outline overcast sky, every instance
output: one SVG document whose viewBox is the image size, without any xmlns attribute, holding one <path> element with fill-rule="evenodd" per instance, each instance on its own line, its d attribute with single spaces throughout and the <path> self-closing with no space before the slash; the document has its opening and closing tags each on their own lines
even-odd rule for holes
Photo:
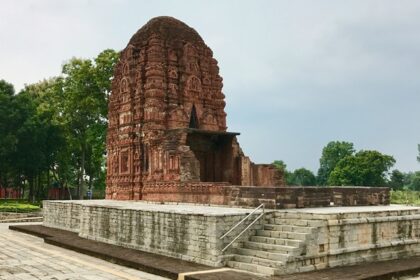
<svg viewBox="0 0 420 280">
<path fill-rule="evenodd" d="M 241 132 L 239 140 L 245 153 L 257 163 L 283 159 L 291 170 L 304 167 L 317 171 L 322 148 L 331 140 L 353 141 L 356 149 L 373 149 L 394 156 L 397 162 L 395 167 L 404 171 L 420 170 L 420 164 L 416 162 L 417 148 L 420 138 L 420 1 L 388 0 L 332 1 L 273 1 L 200 1 L 70 0 L 66 1 L 50 0 L 2 0 L 0 10 L 0 78 L 12 82 L 19 91 L 25 83 L 31 83 L 60 74 L 62 63 L 72 57 L 92 58 L 106 48 L 123 49 L 133 34 L 152 17 L 166 15 L 178 18 L 197 30 L 211 49 L 219 63 L 224 83 L 223 91 L 226 95 L 229 131 Z"/>
</svg>

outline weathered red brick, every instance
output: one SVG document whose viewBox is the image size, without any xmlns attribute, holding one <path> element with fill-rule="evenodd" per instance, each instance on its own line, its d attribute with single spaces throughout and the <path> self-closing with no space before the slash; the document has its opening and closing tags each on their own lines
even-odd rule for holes
<svg viewBox="0 0 420 280">
<path fill-rule="evenodd" d="M 107 180 L 106 199 L 141 199 L 159 201 L 175 201 L 226 204 L 230 199 L 226 185 L 279 186 L 284 184 L 282 172 L 270 165 L 258 165 L 253 163 L 243 153 L 236 139 L 237 133 L 226 132 L 225 96 L 222 92 L 222 79 L 219 73 L 219 68 L 211 50 L 196 31 L 177 19 L 169 17 L 159 17 L 151 20 L 136 33 L 123 51 L 116 67 L 112 84 L 112 93 L 109 99 L 109 123 L 107 141 Z"/>
</svg>

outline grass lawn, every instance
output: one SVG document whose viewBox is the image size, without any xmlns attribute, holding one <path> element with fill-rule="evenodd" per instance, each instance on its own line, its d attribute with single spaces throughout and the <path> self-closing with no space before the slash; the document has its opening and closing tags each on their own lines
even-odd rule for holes
<svg viewBox="0 0 420 280">
<path fill-rule="evenodd" d="M 24 200 L 16 200 L 4 199 L 0 199 L 0 212 L 10 212 L 25 213 L 38 211 L 40 210 L 40 206 L 36 204 L 32 204 Z"/>
<path fill-rule="evenodd" d="M 396 204 L 404 204 L 415 205 L 420 206 L 420 191 L 403 190 L 401 191 L 391 191 L 391 203 Z"/>
</svg>

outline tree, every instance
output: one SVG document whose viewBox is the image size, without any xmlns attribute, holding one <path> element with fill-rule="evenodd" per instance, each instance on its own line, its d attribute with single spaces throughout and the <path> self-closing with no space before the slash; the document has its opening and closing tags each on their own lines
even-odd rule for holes
<svg viewBox="0 0 420 280">
<path fill-rule="evenodd" d="M 321 158 L 320 159 L 320 167 L 318 171 L 318 184 L 322 186 L 327 185 L 330 174 L 334 169 L 340 160 L 348 156 L 353 155 L 355 151 L 352 143 L 348 142 L 332 141 L 327 144 L 323 149 Z"/>
<path fill-rule="evenodd" d="M 80 199 L 86 182 L 90 188 L 105 188 L 105 136 L 106 138 L 108 100 L 115 63 L 117 62 L 119 54 L 112 50 L 105 50 L 94 59 L 72 59 L 63 66 L 62 76 L 43 81 L 26 86 L 22 91 L 16 94 L 12 85 L 0 79 L 0 186 L 18 186 L 29 190 L 29 200 L 42 199 L 51 185 L 57 185 L 62 187 L 77 186 Z"/>
<path fill-rule="evenodd" d="M 329 177 L 328 182 L 331 185 L 337 185 L 341 186 L 345 185 L 364 186 L 384 186 L 386 175 L 389 169 L 395 164 L 395 160 L 392 156 L 384 155 L 377 151 L 360 151 L 353 155 L 347 156 L 339 161 Z"/>
<path fill-rule="evenodd" d="M 316 178 L 314 174 L 310 170 L 303 168 L 299 168 L 301 169 L 297 169 L 292 173 L 290 175 L 289 182 L 287 182 L 291 185 L 302 186 L 312 186 L 316 185 Z"/>
<path fill-rule="evenodd" d="M 409 172 L 404 174 L 404 184 L 405 188 L 416 191 L 420 191 L 420 171 L 415 171 L 417 172 Z"/>
<path fill-rule="evenodd" d="M 420 143 L 418 146 L 418 150 L 419 154 L 417 158 L 418 162 L 420 162 Z"/>
<path fill-rule="evenodd" d="M 409 185 L 410 189 L 417 191 L 420 191 L 420 171 L 417 171 L 416 173 L 415 171 L 411 179 L 410 186 Z"/>
<path fill-rule="evenodd" d="M 15 91 L 13 85 L 3 80 L 0 80 L 0 186 L 7 187 L 9 182 L 9 176 L 12 171 L 13 162 L 12 153 L 15 148 L 16 143 L 16 139 L 15 130 L 16 121 L 13 117 L 15 116 L 15 111 L 12 105 Z"/>
<path fill-rule="evenodd" d="M 282 172 L 286 171 L 286 169 L 287 165 L 285 164 L 283 160 L 275 160 L 272 164 L 277 168 L 280 170 L 284 171 Z"/>
<path fill-rule="evenodd" d="M 11 97 L 13 96 L 15 92 L 14 87 L 13 85 L 9 83 L 4 80 L 0 80 L 0 94 L 3 95 Z"/>
<path fill-rule="evenodd" d="M 25 87 L 16 97 L 20 107 L 27 111 L 25 120 L 18 132 L 18 145 L 17 153 L 15 157 L 21 171 L 29 183 L 29 199 L 32 200 L 45 198 L 49 187 L 51 186 L 51 176 L 54 169 L 59 163 L 57 159 L 66 143 L 61 125 L 56 119 L 57 109 L 57 105 L 51 97 L 55 95 L 60 89 L 60 79 L 54 78 L 49 80 L 45 80 Z"/>
<path fill-rule="evenodd" d="M 389 186 L 394 190 L 401 190 L 404 186 L 404 181 L 405 177 L 403 173 L 396 169 L 392 171 L 389 183 Z"/>
<path fill-rule="evenodd" d="M 293 183 L 291 176 L 292 174 L 291 172 L 287 170 L 287 166 L 284 162 L 283 160 L 275 160 L 272 164 L 277 168 L 283 172 L 283 174 L 286 185 L 292 185 Z"/>
<path fill-rule="evenodd" d="M 87 177 L 91 188 L 92 177 L 104 178 L 104 176 L 99 176 L 99 172 L 104 172 L 105 139 L 106 135 L 107 119 L 107 100 L 110 90 L 110 82 L 112 78 L 113 70 L 114 66 L 118 59 L 118 53 L 112 50 L 104 50 L 94 61 L 74 58 L 63 66 L 63 89 L 62 116 L 63 122 L 69 133 L 72 137 L 70 145 L 76 149 L 73 153 L 76 159 L 78 174 L 78 197 L 82 199 L 82 194 L 85 189 L 85 182 Z"/>
</svg>

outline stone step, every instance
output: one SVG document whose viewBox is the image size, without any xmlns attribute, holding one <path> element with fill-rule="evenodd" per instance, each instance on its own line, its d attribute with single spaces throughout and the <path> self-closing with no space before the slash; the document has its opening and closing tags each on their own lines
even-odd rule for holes
<svg viewBox="0 0 420 280">
<path fill-rule="evenodd" d="M 316 220 L 298 219 L 278 218 L 269 218 L 265 220 L 267 221 L 266 222 L 270 224 L 283 225 L 303 226 L 306 227 L 306 226 L 313 227 L 319 227 L 325 224 L 326 222 L 327 221 L 320 220 Z"/>
<path fill-rule="evenodd" d="M 228 266 L 235 269 L 243 270 L 248 271 L 254 273 L 262 274 L 271 276 L 274 275 L 278 274 L 276 269 L 269 267 L 259 265 L 250 263 L 239 262 L 235 261 L 228 261 Z"/>
<path fill-rule="evenodd" d="M 315 228 L 314 227 L 304 226 L 285 225 L 273 224 L 264 224 L 264 229 L 267 230 L 284 231 L 289 232 L 308 233 L 312 233 Z"/>
<path fill-rule="evenodd" d="M 236 248 L 236 253 L 240 255 L 253 256 L 260 258 L 278 261 L 286 262 L 291 256 L 291 255 L 280 253 L 269 252 L 261 250 L 250 249 L 246 248 Z"/>
<path fill-rule="evenodd" d="M 298 240 L 305 240 L 308 233 L 289 232 L 283 231 L 260 230 L 257 230 L 256 235 L 259 236 L 271 237 L 276 238 L 280 238 Z"/>
<path fill-rule="evenodd" d="M 298 240 L 279 238 L 275 238 L 263 236 L 251 236 L 250 239 L 250 241 L 257 242 L 261 242 L 269 244 L 282 245 L 290 246 L 298 248 L 305 242 L 302 240 Z"/>
<path fill-rule="evenodd" d="M 252 249 L 257 250 L 261 250 L 269 252 L 273 252 L 292 255 L 295 256 L 299 255 L 301 250 L 300 248 L 293 247 L 289 246 L 281 245 L 268 244 L 259 242 L 245 241 L 243 244 L 244 248 Z"/>
<path fill-rule="evenodd" d="M 243 255 L 234 255 L 233 257 L 233 261 L 241 262 L 245 263 L 249 263 L 263 266 L 275 268 L 281 268 L 285 265 L 284 264 L 282 261 L 277 261 L 261 258 L 253 256 Z"/>
</svg>

